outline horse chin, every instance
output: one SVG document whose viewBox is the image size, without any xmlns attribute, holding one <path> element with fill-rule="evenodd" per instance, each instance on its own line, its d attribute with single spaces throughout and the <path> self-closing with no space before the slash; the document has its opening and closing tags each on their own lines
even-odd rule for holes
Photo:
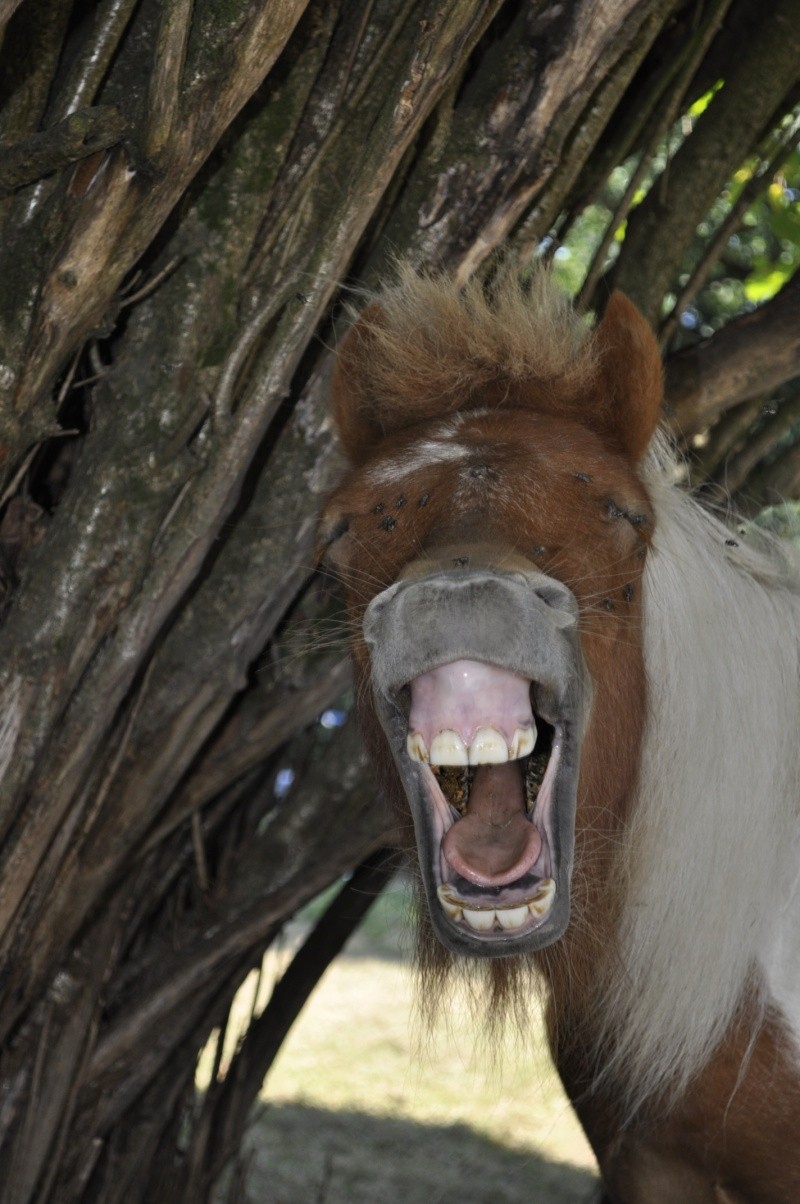
<svg viewBox="0 0 800 1204">
<path fill-rule="evenodd" d="M 534 952 L 558 940 L 568 925 L 580 743 L 589 702 L 589 688 L 577 635 L 577 605 L 566 587 L 538 573 L 473 571 L 439 573 L 392 586 L 372 601 L 364 619 L 365 638 L 370 650 L 374 699 L 413 817 L 423 882 L 434 930 L 443 944 L 458 955 L 498 957 Z"/>
</svg>

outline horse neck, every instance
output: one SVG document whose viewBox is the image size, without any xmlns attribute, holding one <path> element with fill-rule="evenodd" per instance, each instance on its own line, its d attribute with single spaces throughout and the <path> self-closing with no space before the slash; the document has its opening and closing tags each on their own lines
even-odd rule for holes
<svg viewBox="0 0 800 1204">
<path fill-rule="evenodd" d="M 618 869 L 627 881 L 617 940 L 625 973 L 608 972 L 598 1029 L 611 1038 L 617 1059 L 643 1096 L 669 1088 L 679 1092 L 706 1061 L 732 1023 L 749 987 L 752 999 L 765 1003 L 764 956 L 774 945 L 781 920 L 797 898 L 800 698 L 800 576 L 785 575 L 773 559 L 733 543 L 729 532 L 683 493 L 657 480 L 651 483 L 657 526 L 645 578 L 644 649 L 648 703 L 638 786 Z"/>
</svg>

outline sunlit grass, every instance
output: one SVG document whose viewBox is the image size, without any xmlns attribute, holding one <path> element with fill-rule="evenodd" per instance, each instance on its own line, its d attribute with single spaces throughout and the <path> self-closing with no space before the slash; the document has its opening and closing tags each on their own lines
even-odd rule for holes
<svg viewBox="0 0 800 1204">
<path fill-rule="evenodd" d="M 412 976 L 406 964 L 362 958 L 340 960 L 328 973 L 293 1030 L 265 1084 L 261 1098 L 276 1103 L 302 1102 L 331 1109 L 354 1109 L 376 1115 L 410 1118 L 422 1123 L 463 1124 L 508 1147 L 544 1152 L 551 1158 L 584 1167 L 594 1167 L 594 1159 L 551 1068 L 538 1014 L 533 1018 L 530 1044 L 526 1049 L 510 1040 L 495 1066 L 476 1052 L 476 1032 L 462 1009 L 442 1020 L 431 1040 L 420 1048 L 410 1021 L 414 1005 Z"/>
<path fill-rule="evenodd" d="M 421 1039 L 414 1023 L 414 982 L 410 966 L 400 947 L 407 940 L 404 895 L 394 890 L 370 914 L 369 923 L 325 974 L 287 1039 L 261 1091 L 264 1109 L 252 1126 L 249 1198 L 276 1204 L 309 1197 L 330 1204 L 378 1200 L 426 1204 L 454 1199 L 460 1191 L 473 1200 L 533 1204 L 581 1204 L 591 1198 L 595 1161 L 549 1062 L 538 1010 L 533 1006 L 529 1040 L 508 1039 L 496 1059 L 482 1055 L 474 1023 L 463 1007 L 454 1007 L 441 1019 L 430 1039 Z M 252 976 L 236 1003 L 236 1021 L 226 1039 L 223 1069 L 252 1010 L 256 978 Z M 265 962 L 255 1009 L 260 1011 L 290 954 L 270 952 Z M 214 1054 L 210 1048 L 200 1060 L 198 1086 L 207 1085 Z"/>
</svg>

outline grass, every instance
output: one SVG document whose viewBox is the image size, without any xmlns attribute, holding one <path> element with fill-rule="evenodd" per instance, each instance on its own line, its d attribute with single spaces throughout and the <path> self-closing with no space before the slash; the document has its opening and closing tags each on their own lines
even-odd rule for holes
<svg viewBox="0 0 800 1204">
<path fill-rule="evenodd" d="M 412 1021 L 414 1002 L 412 974 L 401 947 L 405 903 L 403 893 L 391 890 L 374 908 L 366 925 L 325 975 L 288 1038 L 265 1083 L 249 1137 L 248 1197 L 251 1204 L 378 1204 L 456 1204 L 466 1197 L 474 1204 L 585 1204 L 594 1198 L 596 1167 L 590 1150 L 548 1060 L 538 1014 L 533 1015 L 529 1042 L 508 1041 L 495 1065 L 475 1051 L 477 1035 L 468 1015 L 457 1007 L 444 1018 L 430 1041 L 419 1047 Z M 282 966 L 278 955 L 270 954 L 260 989 L 265 999 Z M 208 1054 L 199 1068 L 198 1082 L 207 1081 L 210 1065 Z M 252 1007 L 252 988 L 242 996 L 242 1016 Z"/>
</svg>

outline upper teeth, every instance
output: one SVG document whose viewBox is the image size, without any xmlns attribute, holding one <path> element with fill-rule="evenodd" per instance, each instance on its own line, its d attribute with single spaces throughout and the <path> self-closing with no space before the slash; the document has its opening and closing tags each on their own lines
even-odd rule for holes
<svg viewBox="0 0 800 1204">
<path fill-rule="evenodd" d="M 506 762 L 509 758 L 508 748 L 505 739 L 502 734 L 493 728 L 484 727 L 477 730 L 469 749 L 469 761 L 471 765 L 484 764 L 494 764 Z"/>
<path fill-rule="evenodd" d="M 505 736 L 493 727 L 482 727 L 477 730 L 471 743 L 467 746 L 459 733 L 451 729 L 445 729 L 434 736 L 429 751 L 420 732 L 412 732 L 407 738 L 407 752 L 413 760 L 443 766 L 460 766 L 501 763 L 525 757 L 533 751 L 536 739 L 536 730 L 533 724 L 516 728 L 510 744 L 507 744 Z"/>
<path fill-rule="evenodd" d="M 432 741 L 428 759 L 433 764 L 448 766 L 464 766 L 469 763 L 468 750 L 459 734 L 452 730 L 446 729 L 438 734 Z M 424 756 L 424 740 L 419 736 L 419 743 Z"/>
</svg>

